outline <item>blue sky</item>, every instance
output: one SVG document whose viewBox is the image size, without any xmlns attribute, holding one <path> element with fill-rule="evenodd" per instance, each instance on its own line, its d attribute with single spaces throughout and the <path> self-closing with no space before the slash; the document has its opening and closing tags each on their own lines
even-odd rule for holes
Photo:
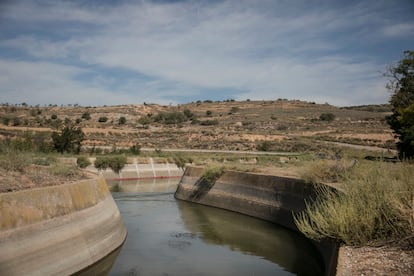
<svg viewBox="0 0 414 276">
<path fill-rule="evenodd" d="M 281 98 L 307 100 L 341 106 L 386 103 L 390 93 L 384 88 L 387 80 L 382 74 L 387 66 L 399 60 L 404 50 L 414 50 L 414 0 L 321 1 L 277 0 L 269 1 L 101 1 L 18 0 L 0 2 L 0 103 L 57 104 L 106 105 L 143 103 L 176 104 L 200 100 L 271 100 Z"/>
</svg>

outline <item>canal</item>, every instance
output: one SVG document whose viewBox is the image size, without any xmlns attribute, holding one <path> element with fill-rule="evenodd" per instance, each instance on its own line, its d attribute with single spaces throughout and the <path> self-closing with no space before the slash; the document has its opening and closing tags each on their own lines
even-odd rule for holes
<svg viewBox="0 0 414 276">
<path fill-rule="evenodd" d="M 179 179 L 165 179 L 164 180 L 108 182 L 115 200 L 123 218 L 128 231 L 128 236 L 112 268 L 110 275 L 323 275 L 323 262 L 318 252 L 312 244 L 301 235 L 280 226 L 261 220 L 224 210 L 176 200 L 174 195 Z"/>
</svg>

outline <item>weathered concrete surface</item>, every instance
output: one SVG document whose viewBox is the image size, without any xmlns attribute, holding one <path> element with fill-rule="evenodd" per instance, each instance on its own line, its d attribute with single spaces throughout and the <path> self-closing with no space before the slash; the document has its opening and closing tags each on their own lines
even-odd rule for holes
<svg viewBox="0 0 414 276">
<path fill-rule="evenodd" d="M 292 213 L 301 212 L 305 207 L 305 201 L 313 200 L 316 195 L 313 185 L 307 184 L 303 181 L 299 179 L 239 172 L 231 171 L 227 171 L 212 185 L 199 180 L 203 172 L 203 168 L 197 167 L 187 167 L 174 196 L 178 199 L 189 201 L 237 212 L 259 218 L 279 224 L 289 228 L 295 231 L 298 231 L 293 219 Z M 315 244 L 324 260 L 326 275 L 334 275 L 337 261 L 338 248 L 336 244 L 325 242 Z"/>
<path fill-rule="evenodd" d="M 178 178 L 182 177 L 183 170 L 177 167 L 176 163 L 169 163 L 166 159 L 156 158 L 128 158 L 128 164 L 126 164 L 119 174 L 114 172 L 110 169 L 99 171 L 92 165 L 87 167 L 87 170 L 94 173 L 102 175 L 105 179 L 112 180 L 126 180 L 149 179 Z M 90 158 L 91 163 L 94 164 L 95 158 Z"/>
<path fill-rule="evenodd" d="M 0 197 L 0 275 L 69 275 L 84 270 L 113 252 L 122 245 L 126 237 L 126 229 L 117 208 L 103 178 L 95 180 L 88 180 L 75 183 L 1 194 Z"/>
</svg>

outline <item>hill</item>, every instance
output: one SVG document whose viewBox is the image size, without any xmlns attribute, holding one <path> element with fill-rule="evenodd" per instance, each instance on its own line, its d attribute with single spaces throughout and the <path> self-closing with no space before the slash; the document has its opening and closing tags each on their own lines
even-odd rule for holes
<svg viewBox="0 0 414 276">
<path fill-rule="evenodd" d="M 168 148 L 240 150 L 287 151 L 318 151 L 322 142 L 328 141 L 386 148 L 393 148 L 395 141 L 391 131 L 385 121 L 385 116 L 390 112 L 386 106 L 366 106 L 341 108 L 325 104 L 318 104 L 301 101 L 280 99 L 273 101 L 235 101 L 231 100 L 219 102 L 201 101 L 174 106 L 166 106 L 154 104 L 91 107 L 73 106 L 37 106 L 33 107 L 25 105 L 16 106 L 4 105 L 0 106 L 0 136 L 5 137 L 12 137 L 27 131 L 47 133 L 55 131 L 65 124 L 71 123 L 81 127 L 86 135 L 85 146 L 129 147 L 135 145 L 151 148 Z"/>
</svg>

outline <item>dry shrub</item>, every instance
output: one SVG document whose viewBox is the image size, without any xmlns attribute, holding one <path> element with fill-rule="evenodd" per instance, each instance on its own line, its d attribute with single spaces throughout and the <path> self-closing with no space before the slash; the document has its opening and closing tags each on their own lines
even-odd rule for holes
<svg viewBox="0 0 414 276">
<path fill-rule="evenodd" d="M 313 183 L 319 183 L 323 182 L 328 183 L 335 183 L 343 181 L 352 172 L 355 165 L 356 160 L 350 160 L 342 159 L 340 160 L 316 160 L 311 162 L 305 166 L 301 172 L 301 178 L 308 182 Z"/>
<path fill-rule="evenodd" d="M 315 202 L 308 204 L 305 211 L 295 216 L 295 221 L 300 231 L 310 238 L 317 240 L 325 238 L 331 238 L 348 245 L 381 245 L 393 242 L 399 243 L 404 242 L 414 245 L 414 166 L 406 163 L 390 164 L 376 162 L 362 164 L 344 180 L 342 187 L 344 192 L 334 191 L 323 186 L 318 187 L 318 197 Z"/>
</svg>

